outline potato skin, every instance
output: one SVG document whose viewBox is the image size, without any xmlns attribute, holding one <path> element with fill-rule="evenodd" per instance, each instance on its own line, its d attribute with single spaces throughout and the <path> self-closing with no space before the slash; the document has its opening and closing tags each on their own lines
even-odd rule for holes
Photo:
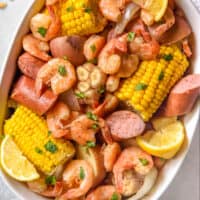
<svg viewBox="0 0 200 200">
<path fill-rule="evenodd" d="M 86 59 L 83 53 L 83 46 L 86 39 L 84 37 L 78 36 L 65 36 L 61 37 L 58 37 L 50 41 L 50 49 L 53 56 L 54 57 L 60 57 L 62 58 L 66 56 L 66 57 L 72 64 L 76 66 L 80 65 L 84 63 Z"/>
</svg>

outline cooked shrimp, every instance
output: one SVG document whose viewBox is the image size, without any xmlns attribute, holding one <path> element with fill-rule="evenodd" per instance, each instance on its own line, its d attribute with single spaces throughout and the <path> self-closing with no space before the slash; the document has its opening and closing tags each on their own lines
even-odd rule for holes
<svg viewBox="0 0 200 200">
<path fill-rule="evenodd" d="M 56 3 L 60 1 L 61 0 L 46 0 L 46 4 L 47 6 L 56 4 Z"/>
<path fill-rule="evenodd" d="M 58 102 L 49 112 L 48 110 L 47 117 L 47 122 L 48 128 L 51 132 L 52 130 L 52 135 L 55 137 L 61 137 L 65 135 L 66 135 L 66 131 L 64 130 L 64 126 L 68 123 L 71 116 L 71 112 L 68 106 L 65 104 L 61 102 Z"/>
<path fill-rule="evenodd" d="M 64 183 L 60 182 L 57 181 L 55 185 L 56 186 L 47 186 L 47 184 L 45 182 L 45 178 L 39 178 L 39 179 L 29 182 L 27 182 L 27 184 L 30 190 L 43 196 L 48 197 L 56 197 L 60 196 L 63 190 L 63 184 Z"/>
<path fill-rule="evenodd" d="M 51 59 L 51 56 L 47 53 L 50 49 L 48 43 L 43 41 L 38 40 L 40 39 L 34 38 L 32 34 L 27 34 L 29 35 L 24 36 L 22 43 L 23 43 L 23 49 L 29 53 L 33 56 L 34 56 L 44 61 L 47 61 Z"/>
<path fill-rule="evenodd" d="M 117 193 L 117 192 L 114 186 L 112 185 L 103 185 L 98 187 L 93 191 L 86 197 L 86 200 L 107 200 L 114 199 L 121 200 L 121 195 Z"/>
<path fill-rule="evenodd" d="M 149 172 L 152 168 L 154 164 L 151 156 L 139 148 L 137 147 L 130 147 L 125 149 L 124 149 L 120 155 L 113 168 L 113 172 L 115 180 L 116 187 L 118 192 L 121 193 L 123 192 L 123 173 L 127 170 L 131 170 L 131 169 L 135 170 L 135 172 L 139 174 L 144 175 L 148 174 Z"/>
<path fill-rule="evenodd" d="M 190 58 L 192 55 L 192 51 L 190 46 L 189 45 L 188 39 L 184 39 L 186 40 L 183 40 L 182 44 L 183 48 L 183 52 L 184 52 L 186 56 Z"/>
<path fill-rule="evenodd" d="M 43 85 L 46 85 L 51 86 L 52 89 L 55 94 L 59 94 L 64 92 L 68 90 L 73 87 L 76 82 L 76 75 L 74 66 L 68 61 L 60 58 L 54 58 L 44 65 L 42 67 L 38 72 L 36 79 L 35 85 L 36 91 L 37 94 L 40 95 L 42 91 Z"/>
<path fill-rule="evenodd" d="M 151 34 L 153 38 L 157 39 L 157 40 L 167 31 L 175 24 L 175 18 L 174 13 L 171 8 L 168 7 L 168 8 L 163 18 L 163 22 L 164 21 L 160 26 L 160 24 L 156 24 L 150 27 L 149 28 Z"/>
<path fill-rule="evenodd" d="M 109 20 L 115 22 L 117 22 L 120 18 L 122 14 L 122 11 L 125 7 L 126 3 L 128 3 L 131 1 L 129 0 L 100 0 L 99 3 L 99 7 L 104 17 Z"/>
<path fill-rule="evenodd" d="M 121 56 L 119 55 L 119 51 L 120 52 L 124 53 L 127 52 L 127 34 L 124 34 L 123 36 L 116 38 L 114 38 L 108 42 L 102 50 L 99 56 L 98 63 L 98 65 L 103 72 L 107 74 L 114 74 L 118 72 L 120 68 L 121 64 Z"/>
<path fill-rule="evenodd" d="M 91 60 L 97 57 L 102 48 L 104 47 L 105 43 L 105 38 L 102 36 L 97 35 L 93 35 L 89 37 L 86 41 L 84 45 L 84 54 L 87 60 Z"/>
<path fill-rule="evenodd" d="M 60 196 L 62 197 L 59 198 L 64 199 L 74 199 L 82 196 L 86 194 L 92 186 L 94 178 L 94 175 L 93 170 L 89 163 L 87 161 L 83 160 L 74 160 L 69 163 L 64 171 L 63 176 L 63 180 L 65 187 L 67 190 L 67 192 Z"/>
<path fill-rule="evenodd" d="M 30 24 L 30 28 L 34 36 L 35 37 L 43 41 L 48 41 L 58 36 L 61 28 L 61 23 L 59 18 L 55 13 L 54 9 L 50 6 L 47 7 L 50 14 L 51 15 L 47 15 L 43 13 L 39 13 L 32 17 Z"/>
<path fill-rule="evenodd" d="M 116 143 L 105 145 L 107 146 L 103 149 L 104 161 L 104 165 L 106 169 L 107 172 L 111 172 L 113 168 L 115 162 L 121 151 L 121 148 L 119 144 L 115 142 Z"/>
</svg>

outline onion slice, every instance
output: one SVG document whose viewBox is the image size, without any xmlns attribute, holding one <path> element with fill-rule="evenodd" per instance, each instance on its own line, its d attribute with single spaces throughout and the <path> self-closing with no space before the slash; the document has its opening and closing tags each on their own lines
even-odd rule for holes
<svg viewBox="0 0 200 200">
<path fill-rule="evenodd" d="M 140 7 L 134 3 L 131 3 L 127 5 L 125 9 L 124 13 L 121 19 L 117 24 L 114 30 L 114 35 L 117 35 L 115 36 L 122 34 L 124 31 L 129 22 L 136 16 L 136 14 L 140 9 Z"/>
<path fill-rule="evenodd" d="M 154 185 L 156 180 L 157 180 L 158 172 L 156 168 L 154 166 L 151 171 L 145 176 L 143 185 L 142 186 L 138 192 L 127 200 L 138 200 L 145 196 L 146 194 L 150 192 L 150 191 Z"/>
</svg>

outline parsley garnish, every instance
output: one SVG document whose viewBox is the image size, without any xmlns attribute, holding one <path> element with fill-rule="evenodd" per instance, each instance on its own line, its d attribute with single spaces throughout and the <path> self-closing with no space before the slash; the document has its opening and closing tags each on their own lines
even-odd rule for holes
<svg viewBox="0 0 200 200">
<path fill-rule="evenodd" d="M 144 90 L 147 88 L 147 85 L 143 83 L 138 83 L 135 87 L 136 92 L 137 91 Z"/>
<path fill-rule="evenodd" d="M 95 58 L 88 61 L 88 62 L 93 64 L 97 64 L 97 58 Z"/>
<path fill-rule="evenodd" d="M 109 200 L 118 200 L 118 194 L 117 193 L 113 193 L 111 199 Z"/>
<path fill-rule="evenodd" d="M 95 123 L 93 124 L 92 124 L 91 128 L 95 130 L 99 127 L 99 125 Z"/>
<path fill-rule="evenodd" d="M 163 58 L 167 61 L 171 61 L 173 59 L 173 55 L 169 54 L 165 54 L 167 55 L 163 55 Z"/>
<path fill-rule="evenodd" d="M 91 13 L 92 9 L 90 8 L 86 8 L 83 10 L 87 13 Z"/>
<path fill-rule="evenodd" d="M 45 37 L 47 30 L 47 29 L 43 27 L 39 27 L 37 32 L 43 37 Z"/>
<path fill-rule="evenodd" d="M 143 158 L 139 158 L 139 161 L 143 164 L 141 165 L 145 166 L 149 164 L 149 161 L 147 159 Z"/>
<path fill-rule="evenodd" d="M 80 99 L 84 99 L 85 98 L 85 94 L 82 92 L 78 92 L 80 93 L 75 93 L 76 96 Z"/>
<path fill-rule="evenodd" d="M 43 152 L 40 148 L 36 147 L 35 150 L 38 154 L 42 154 Z"/>
<path fill-rule="evenodd" d="M 158 79 L 159 81 L 163 80 L 164 76 L 164 72 L 162 70 L 161 73 L 159 75 Z"/>
<path fill-rule="evenodd" d="M 106 91 L 105 90 L 104 86 L 101 86 L 98 90 L 99 95 L 100 94 L 102 94 Z"/>
<path fill-rule="evenodd" d="M 96 146 L 96 143 L 93 141 L 87 141 L 86 144 L 87 149 L 88 148 L 92 148 Z"/>
<path fill-rule="evenodd" d="M 135 33 L 133 32 L 129 32 L 127 38 L 128 42 L 129 42 L 133 41 L 135 37 Z"/>
<path fill-rule="evenodd" d="M 65 66 L 61 65 L 60 65 L 58 69 L 58 71 L 61 76 L 65 76 L 67 73 L 66 68 L 65 70 Z"/>
<path fill-rule="evenodd" d="M 46 150 L 52 153 L 54 153 L 58 151 L 58 147 L 51 141 L 48 141 L 44 146 Z"/>
<path fill-rule="evenodd" d="M 48 130 L 48 135 L 49 137 L 52 133 L 52 131 Z"/>
<path fill-rule="evenodd" d="M 87 112 L 86 114 L 89 119 L 96 121 L 98 120 L 97 116 L 91 112 Z"/>
<path fill-rule="evenodd" d="M 91 51 L 94 52 L 96 51 L 96 46 L 94 44 L 90 46 Z"/>
<path fill-rule="evenodd" d="M 79 176 L 82 181 L 85 177 L 85 173 L 83 167 L 80 167 L 80 171 Z"/>
<path fill-rule="evenodd" d="M 67 13 L 68 12 L 72 12 L 73 11 L 73 7 L 71 6 L 70 6 L 66 8 Z"/>
<path fill-rule="evenodd" d="M 56 177 L 54 176 L 48 176 L 45 178 L 45 182 L 47 185 L 51 185 L 54 186 L 56 183 Z"/>
</svg>

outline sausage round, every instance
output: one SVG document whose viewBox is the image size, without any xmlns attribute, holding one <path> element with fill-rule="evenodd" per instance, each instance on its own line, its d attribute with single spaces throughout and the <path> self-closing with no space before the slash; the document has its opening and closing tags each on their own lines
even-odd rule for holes
<svg viewBox="0 0 200 200">
<path fill-rule="evenodd" d="M 19 57 L 18 62 L 18 66 L 21 72 L 25 75 L 33 79 L 35 79 L 39 70 L 39 69 L 46 63 L 37 58 L 33 56 L 28 53 L 24 53 Z"/>
<path fill-rule="evenodd" d="M 185 77 L 180 80 L 171 91 L 169 96 L 166 102 L 166 104 L 164 108 L 164 113 L 161 114 L 168 117 L 183 115 L 189 113 L 192 109 L 194 105 L 196 100 L 200 94 L 200 74 L 193 74 Z"/>
<path fill-rule="evenodd" d="M 135 137 L 139 135 L 143 132 L 145 128 L 145 124 L 143 121 L 137 114 L 130 111 L 123 110 L 121 111 L 117 111 L 111 114 L 106 120 L 111 132 L 113 139 L 118 140 L 128 139 L 131 138 Z"/>
<path fill-rule="evenodd" d="M 48 90 L 46 90 L 39 98 L 35 92 L 35 85 L 34 80 L 31 79 L 25 76 L 21 76 L 17 83 L 16 84 L 12 92 L 11 97 L 13 99 L 19 103 L 27 107 L 32 110 L 39 115 L 42 115 L 51 108 L 57 99 L 57 97 L 52 91 Z"/>
</svg>

